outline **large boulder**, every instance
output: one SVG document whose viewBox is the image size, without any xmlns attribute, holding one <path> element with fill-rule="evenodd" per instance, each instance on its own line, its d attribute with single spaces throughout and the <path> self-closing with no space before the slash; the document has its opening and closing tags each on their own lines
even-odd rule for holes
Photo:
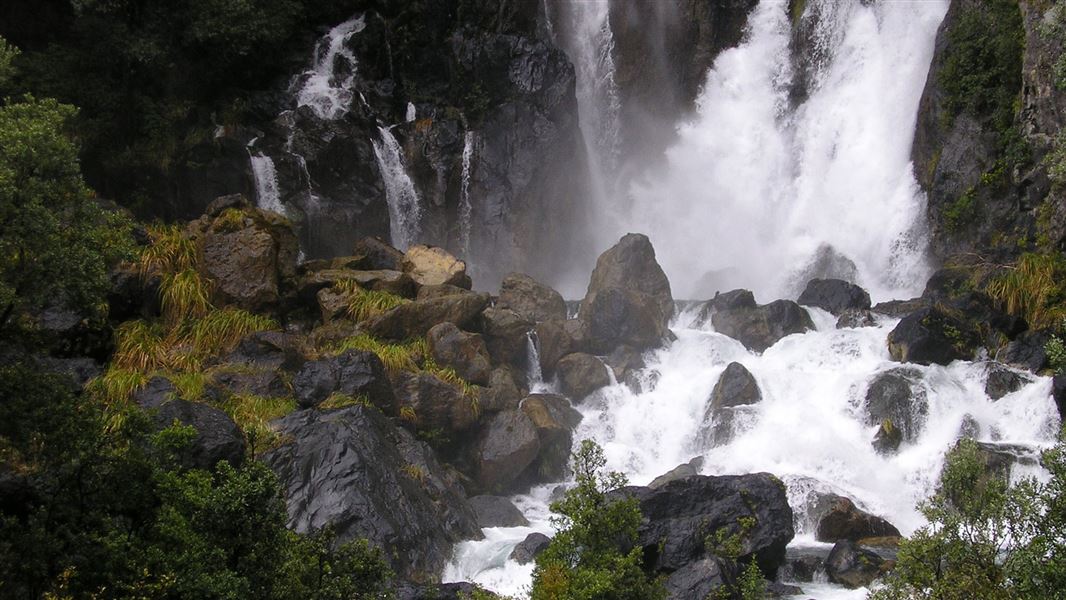
<svg viewBox="0 0 1066 600">
<path fill-rule="evenodd" d="M 559 377 L 559 383 L 565 395 L 575 402 L 579 402 L 593 392 L 610 384 L 610 377 L 606 365 L 598 358 L 589 354 L 581 353 L 570 353 L 556 363 L 555 367 Z"/>
<path fill-rule="evenodd" d="M 408 249 L 404 256 L 402 267 L 403 272 L 409 275 L 419 286 L 426 285 L 440 285 L 445 284 L 470 289 L 471 281 L 466 272 L 466 265 L 464 261 L 458 259 L 442 248 L 422 245 L 415 245 Z"/>
<path fill-rule="evenodd" d="M 996 358 L 1003 363 L 1025 369 L 1037 374 L 1048 365 L 1046 346 L 1052 335 L 1051 330 L 1039 330 L 1037 331 L 1027 331 L 1021 334 L 1007 344 L 998 354 Z"/>
<path fill-rule="evenodd" d="M 707 547 L 707 540 L 735 536 L 738 562 L 745 563 L 754 558 L 765 576 L 772 579 L 785 560 L 785 549 L 794 534 L 792 511 L 788 504 L 785 485 L 767 472 L 737 476 L 694 476 L 673 481 L 655 489 L 644 487 L 626 487 L 617 493 L 637 498 L 644 519 L 638 531 L 638 540 L 650 562 L 649 567 L 660 572 L 672 572 L 704 558 L 716 549 Z"/>
<path fill-rule="evenodd" d="M 574 352 L 582 352 L 588 350 L 588 331 L 587 324 L 581 319 L 562 320 L 554 319 L 537 323 L 534 329 L 536 335 L 541 369 L 546 378 L 554 374 L 556 364 L 562 357 Z"/>
<path fill-rule="evenodd" d="M 763 352 L 785 336 L 816 329 L 807 311 L 796 303 L 788 300 L 778 300 L 766 305 L 752 306 L 753 300 L 749 304 L 747 293 L 734 298 L 730 308 L 718 308 L 723 302 L 712 300 L 711 321 L 716 331 L 739 341 L 748 349 L 755 352 Z"/>
<path fill-rule="evenodd" d="M 841 540 L 834 545 L 825 563 L 825 569 L 830 582 L 839 584 L 851 589 L 867 586 L 893 566 L 894 562 L 883 559 L 880 555 L 849 540 Z"/>
<path fill-rule="evenodd" d="M 211 387 L 230 395 L 251 395 L 260 397 L 273 398 L 291 396 L 291 392 L 281 372 L 275 369 L 251 368 L 241 365 L 224 365 L 213 368 L 209 373 L 209 382 Z"/>
<path fill-rule="evenodd" d="M 817 541 L 834 543 L 840 540 L 858 541 L 864 538 L 879 537 L 900 537 L 900 532 L 896 527 L 884 519 L 861 510 L 848 498 L 832 494 L 829 494 L 819 500 L 818 523 L 815 536 Z"/>
<path fill-rule="evenodd" d="M 955 360 L 968 360 L 973 357 L 979 341 L 970 324 L 937 307 L 928 307 L 919 310 L 903 318 L 889 335 L 887 341 L 890 354 L 894 360 L 901 362 L 911 362 L 925 365 L 934 364 L 946 365 Z"/>
<path fill-rule="evenodd" d="M 496 600 L 499 596 L 475 584 L 467 582 L 441 583 L 419 585 L 409 582 L 402 582 L 397 586 L 396 595 L 396 600 L 469 600 L 475 598 L 479 600 Z"/>
<path fill-rule="evenodd" d="M 986 381 L 984 389 L 986 394 L 993 400 L 998 400 L 1010 393 L 1018 391 L 1025 385 L 1031 381 L 1028 377 L 1022 375 L 1000 363 L 994 362 L 989 362 L 986 366 Z"/>
<path fill-rule="evenodd" d="M 762 394 L 752 374 L 741 363 L 731 362 L 716 383 L 708 400 L 697 436 L 703 448 L 725 444 L 736 434 L 736 422 L 739 412 L 746 410 L 745 408 L 761 401 Z"/>
<path fill-rule="evenodd" d="M 567 313 L 566 307 L 563 297 L 556 291 L 550 287 L 542 284 L 527 275 L 516 273 L 510 273 L 502 282 L 496 307 L 512 309 L 526 319 L 536 322 L 545 321 L 551 319 L 566 319 Z"/>
<path fill-rule="evenodd" d="M 713 556 L 694 561 L 687 564 L 669 574 L 664 583 L 668 600 L 675 600 L 716 598 L 716 592 L 724 591 L 730 580 L 729 565 L 723 565 L 723 561 Z M 733 597 L 727 593 L 726 597 Z"/>
<path fill-rule="evenodd" d="M 797 302 L 802 305 L 818 307 L 838 316 L 848 309 L 865 310 L 871 308 L 871 300 L 869 295 L 864 289 L 850 282 L 838 279 L 812 279 L 799 297 Z"/>
<path fill-rule="evenodd" d="M 189 443 L 179 451 L 179 459 L 186 467 L 213 470 L 218 462 L 224 460 L 235 466 L 239 466 L 245 458 L 245 442 L 242 432 L 235 422 L 224 412 L 206 404 L 178 399 L 172 399 L 153 410 L 153 417 L 157 427 L 161 429 L 176 424 L 192 427 L 197 432 Z"/>
<path fill-rule="evenodd" d="M 367 268 L 373 270 L 384 270 L 401 271 L 403 265 L 404 253 L 378 238 L 374 237 L 366 237 L 357 241 L 354 246 L 354 256 L 362 258 Z"/>
<path fill-rule="evenodd" d="M 622 343 L 641 349 L 657 346 L 668 333 L 667 325 L 674 312 L 674 303 L 668 279 L 655 258 L 654 249 L 646 236 L 639 234 L 627 234 L 613 247 L 600 255 L 591 277 L 586 295 L 581 304 L 580 315 L 589 325 L 593 351 L 606 354 Z"/>
<path fill-rule="evenodd" d="M 477 516 L 478 524 L 481 528 L 494 527 L 511 527 L 528 526 L 529 522 L 517 507 L 507 497 L 485 495 L 471 497 L 468 501 Z"/>
<path fill-rule="evenodd" d="M 492 370 L 490 375 L 488 387 L 482 390 L 480 398 L 480 410 L 485 413 L 494 413 L 513 408 L 517 408 L 523 396 L 523 392 L 515 381 L 515 377 L 508 368 L 499 367 Z"/>
<path fill-rule="evenodd" d="M 890 452 L 896 450 L 901 442 L 915 440 L 923 427 L 928 408 L 928 401 L 925 389 L 922 385 L 922 372 L 914 368 L 898 367 L 879 374 L 872 380 L 867 390 L 864 405 L 865 422 L 872 426 L 880 426 L 874 445 L 880 452 Z"/>
<path fill-rule="evenodd" d="M 506 491 L 510 491 L 510 487 L 536 459 L 541 449 L 540 440 L 537 427 L 523 411 L 515 409 L 500 412 L 492 417 L 484 427 L 477 447 L 476 466 L 477 483 L 486 491 L 498 493 Z"/>
<path fill-rule="evenodd" d="M 477 422 L 480 409 L 478 405 L 480 398 L 471 398 L 453 384 L 443 381 L 431 373 L 401 372 L 394 376 L 394 389 L 397 405 L 397 414 L 404 415 L 404 409 L 411 409 L 414 415 L 413 422 L 418 429 L 425 431 L 440 431 L 447 434 L 468 429 Z"/>
<path fill-rule="evenodd" d="M 478 539 L 481 535 L 474 513 L 452 476 L 438 463 L 431 449 L 407 432 L 392 425 L 379 411 L 358 405 L 332 411 L 298 411 L 274 423 L 287 443 L 263 455 L 263 459 L 279 477 L 287 505 L 290 527 L 301 534 L 331 526 L 341 542 L 362 538 L 383 549 L 383 555 L 397 575 L 415 581 L 436 581 L 457 542 L 466 539 Z"/>
<path fill-rule="evenodd" d="M 513 310 L 495 307 L 488 307 L 481 312 L 479 323 L 480 330 L 485 340 L 489 354 L 495 364 L 503 364 L 526 369 L 529 345 L 529 332 L 533 329 L 534 323 Z"/>
<path fill-rule="evenodd" d="M 244 201 L 240 206 L 217 209 L 209 207 L 207 215 L 189 224 L 189 231 L 196 238 L 200 257 L 199 268 L 213 283 L 213 296 L 218 303 L 234 305 L 253 312 L 263 312 L 277 309 L 286 287 L 295 277 L 296 258 L 299 250 L 297 238 L 290 225 L 285 219 L 273 213 L 252 208 Z"/>
<path fill-rule="evenodd" d="M 528 535 L 523 541 L 517 544 L 508 558 L 522 565 L 531 563 L 535 560 L 537 556 L 547 549 L 551 542 L 551 538 L 539 532 L 535 532 Z"/>
<path fill-rule="evenodd" d="M 349 350 L 339 355 L 307 362 L 296 374 L 293 380 L 293 388 L 299 405 L 304 408 L 316 407 L 335 393 L 353 397 L 363 396 L 376 407 L 389 412 L 395 409 L 395 398 L 383 365 L 377 355 L 370 351 Z"/>
<path fill-rule="evenodd" d="M 422 337 L 434 326 L 443 322 L 450 322 L 461 328 L 469 326 L 491 300 L 487 294 L 459 294 L 424 300 L 417 300 L 400 305 L 380 315 L 368 319 L 362 325 L 368 333 L 376 337 L 395 340 L 403 340 Z"/>
<path fill-rule="evenodd" d="M 471 383 L 482 385 L 488 385 L 491 369 L 490 359 L 485 343 L 480 335 L 463 332 L 454 323 L 446 322 L 437 325 L 430 329 L 426 336 L 430 353 L 434 361 L 441 366 L 453 368 L 459 376 Z"/>
<path fill-rule="evenodd" d="M 305 360 L 298 337 L 292 334 L 277 331 L 254 332 L 242 338 L 235 349 L 226 357 L 224 362 L 232 364 L 239 364 L 271 369 L 296 370 Z"/>
<path fill-rule="evenodd" d="M 521 402 L 521 410 L 533 424 L 536 430 L 539 442 L 539 450 L 537 458 L 526 475 L 526 479 L 532 482 L 543 482 L 563 479 L 567 472 L 571 453 L 572 441 L 572 431 L 583 417 L 561 396 L 550 394 L 532 394 Z"/>
</svg>

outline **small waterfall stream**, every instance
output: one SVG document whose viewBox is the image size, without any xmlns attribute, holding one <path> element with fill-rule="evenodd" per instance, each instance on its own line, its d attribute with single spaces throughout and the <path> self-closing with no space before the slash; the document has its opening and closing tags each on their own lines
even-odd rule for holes
<svg viewBox="0 0 1066 600">
<path fill-rule="evenodd" d="M 254 145 L 257 140 L 253 139 L 248 145 L 248 152 L 256 190 L 256 204 L 261 209 L 274 212 L 283 215 L 287 214 L 280 198 L 279 183 L 276 169 L 273 160 L 268 156 L 254 149 Z"/>
<path fill-rule="evenodd" d="M 310 69 L 294 78 L 289 87 L 295 97 L 297 106 L 309 106 L 321 119 L 336 120 L 346 114 L 353 97 L 352 84 L 356 75 L 356 59 L 353 53 L 345 44 L 350 36 L 365 29 L 365 18 L 361 15 L 336 26 L 317 43 Z"/>
<path fill-rule="evenodd" d="M 458 213 L 459 221 L 459 246 L 462 258 L 470 261 L 470 242 L 472 230 L 473 208 L 470 196 L 470 190 L 473 158 L 477 141 L 477 134 L 473 131 L 466 131 L 464 138 L 464 146 L 462 157 L 460 200 Z"/>
<path fill-rule="evenodd" d="M 388 127 L 379 127 L 380 140 L 372 140 L 377 162 L 384 182 L 390 219 L 391 244 L 402 251 L 417 242 L 420 233 L 422 208 L 413 182 L 407 172 L 400 145 Z"/>
</svg>

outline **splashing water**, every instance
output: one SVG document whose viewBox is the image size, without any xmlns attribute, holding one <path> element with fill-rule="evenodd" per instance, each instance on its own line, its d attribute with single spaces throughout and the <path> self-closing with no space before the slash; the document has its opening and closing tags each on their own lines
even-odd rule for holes
<svg viewBox="0 0 1066 600">
<path fill-rule="evenodd" d="M 353 98 L 352 84 L 356 76 L 356 59 L 354 53 L 345 45 L 350 36 L 365 29 L 365 16 L 359 16 L 338 25 L 330 30 L 317 44 L 314 53 L 311 69 L 294 78 L 290 87 L 293 91 L 297 106 L 309 106 L 319 118 L 335 121 L 345 115 Z"/>
<path fill-rule="evenodd" d="M 784 2 L 763 0 L 751 15 L 746 42 L 719 55 L 697 101 L 697 117 L 679 128 L 679 142 L 667 152 L 666 168 L 631 188 L 633 208 L 625 230 L 648 233 L 679 297 L 708 297 L 718 290 L 746 287 L 765 297 L 794 297 L 806 279 L 801 272 L 826 243 L 857 266 L 857 280 L 877 299 L 912 296 L 921 290 L 929 271 L 925 261 L 924 198 L 913 177 L 909 156 L 919 102 L 931 59 L 936 30 L 947 8 L 948 1 L 863 3 L 822 0 L 810 1 L 804 19 L 817 19 L 807 55 L 813 56 L 806 102 L 792 108 L 788 94 L 796 77 L 789 46 L 792 25 Z"/>
<path fill-rule="evenodd" d="M 258 151 L 254 151 L 252 147 L 257 140 L 253 139 L 248 145 L 248 152 L 256 190 L 256 204 L 261 209 L 274 212 L 283 215 L 287 214 L 280 199 L 279 182 L 274 162 L 270 157 Z"/>
<path fill-rule="evenodd" d="M 380 140 L 372 140 L 374 151 L 384 184 L 390 219 L 390 232 L 392 245 L 401 250 L 405 250 L 411 245 L 417 242 L 421 231 L 421 218 L 422 210 L 418 195 L 413 183 L 406 170 L 400 145 L 388 127 L 379 127 Z"/>
</svg>

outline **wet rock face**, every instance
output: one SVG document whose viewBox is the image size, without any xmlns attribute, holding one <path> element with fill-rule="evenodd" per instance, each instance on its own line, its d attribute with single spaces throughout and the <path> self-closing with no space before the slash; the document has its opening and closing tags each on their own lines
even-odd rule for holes
<svg viewBox="0 0 1066 600">
<path fill-rule="evenodd" d="M 435 581 L 458 540 L 481 538 L 476 518 L 462 493 L 425 444 L 417 441 L 406 431 L 398 429 L 376 410 L 357 406 L 331 411 L 298 411 L 276 422 L 280 433 L 291 441 L 262 457 L 278 476 L 286 495 L 290 527 L 302 533 L 332 525 L 342 542 L 363 537 L 384 550 L 384 557 L 402 578 L 417 581 Z"/>
<path fill-rule="evenodd" d="M 970 360 L 980 342 L 970 324 L 936 307 L 927 307 L 914 312 L 903 318 L 888 336 L 888 347 L 893 360 L 901 362 L 911 362 L 925 365 L 934 364 L 946 365 L 955 360 Z"/>
<path fill-rule="evenodd" d="M 434 326 L 443 322 L 452 323 L 461 328 L 468 326 L 489 302 L 489 296 L 485 294 L 457 294 L 447 296 L 405 303 L 383 314 L 366 321 L 364 325 L 370 334 L 384 339 L 403 340 L 422 337 Z"/>
<path fill-rule="evenodd" d="M 891 452 L 896 450 L 901 442 L 914 440 L 919 434 L 924 423 L 924 417 L 928 410 L 928 404 L 925 391 L 921 384 L 921 374 L 917 369 L 902 367 L 889 370 L 876 376 L 867 390 L 864 408 L 867 424 L 880 426 L 875 447 L 882 452 Z"/>
<path fill-rule="evenodd" d="M 499 413 L 490 419 L 483 431 L 477 454 L 477 473 L 479 486 L 488 491 L 499 492 L 509 490 L 508 486 L 517 479 L 535 460 L 541 448 L 540 438 L 536 426 L 522 410 L 513 409 Z"/>
<path fill-rule="evenodd" d="M 478 524 L 481 528 L 492 527 L 511 527 L 528 526 L 529 522 L 509 499 L 504 497 L 483 495 L 472 497 L 468 501 L 477 516 Z"/>
<path fill-rule="evenodd" d="M 518 273 L 513 273 L 505 277 L 501 285 L 497 304 L 498 308 L 510 308 L 525 318 L 537 323 L 553 319 L 565 320 L 567 315 L 566 305 L 561 295 L 551 287 L 541 284 L 531 277 Z"/>
<path fill-rule="evenodd" d="M 849 282 L 838 279 L 812 279 L 797 300 L 799 304 L 821 308 L 837 316 L 850 309 L 867 310 L 872 306 L 869 294 L 862 288 Z"/>
<path fill-rule="evenodd" d="M 736 434 L 738 414 L 743 408 L 762 401 L 762 395 L 757 383 L 751 373 L 740 363 L 733 362 L 728 365 L 713 389 L 704 412 L 703 420 L 696 437 L 705 448 L 725 444 Z"/>
<path fill-rule="evenodd" d="M 609 385 L 610 379 L 606 365 L 597 357 L 583 353 L 572 353 L 559 360 L 556 365 L 560 384 L 564 393 L 575 402 L 579 402 L 596 390 Z"/>
<path fill-rule="evenodd" d="M 850 499 L 841 496 L 829 495 L 818 501 L 821 515 L 818 521 L 816 536 L 817 541 L 833 543 L 842 540 L 858 541 L 864 538 L 893 536 L 900 537 L 900 531 L 886 520 L 858 509 Z"/>
<path fill-rule="evenodd" d="M 889 569 L 895 561 L 887 561 L 875 552 L 858 545 L 849 540 L 842 540 L 835 544 L 826 560 L 825 568 L 830 581 L 852 589 L 867 586 Z"/>
<path fill-rule="evenodd" d="M 546 550 L 552 539 L 541 533 L 534 532 L 530 534 L 521 542 L 515 547 L 509 557 L 511 560 L 515 560 L 519 564 L 528 564 L 534 561 L 539 554 Z"/>
<path fill-rule="evenodd" d="M 245 458 L 245 441 L 241 430 L 227 414 L 207 404 L 179 399 L 174 399 L 166 402 L 152 412 L 158 428 L 169 427 L 176 421 L 184 425 L 193 427 L 197 434 L 179 454 L 179 459 L 185 466 L 213 471 L 215 466 L 219 461 L 224 460 L 235 466 L 239 466 Z"/>
<path fill-rule="evenodd" d="M 465 380 L 478 385 L 487 385 L 490 377 L 491 365 L 487 349 L 481 336 L 461 331 L 454 323 L 442 323 L 431 328 L 426 335 L 431 356 L 438 365 L 455 369 L 456 373 Z"/>
<path fill-rule="evenodd" d="M 293 378 L 293 388 L 299 405 L 304 408 L 312 408 L 327 400 L 332 394 L 337 393 L 352 397 L 363 396 L 376 407 L 386 411 L 392 411 L 395 405 L 395 397 L 381 361 L 373 352 L 356 350 L 350 350 L 337 356 L 305 363 Z"/>
<path fill-rule="evenodd" d="M 716 331 L 740 341 L 745 347 L 754 352 L 763 352 L 782 338 L 795 333 L 801 333 L 815 329 L 814 325 L 807 311 L 794 302 L 787 300 L 778 300 L 766 305 L 755 305 L 753 297 L 745 289 L 729 293 L 727 299 L 710 300 L 702 311 L 710 314 L 710 319 Z"/>
</svg>

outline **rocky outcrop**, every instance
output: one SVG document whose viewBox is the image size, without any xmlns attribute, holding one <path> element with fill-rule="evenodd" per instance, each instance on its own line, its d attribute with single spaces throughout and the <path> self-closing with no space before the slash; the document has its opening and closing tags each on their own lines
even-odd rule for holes
<svg viewBox="0 0 1066 600">
<path fill-rule="evenodd" d="M 397 600 L 468 600 L 474 598 L 486 600 L 496 600 L 499 596 L 475 584 L 464 582 L 419 585 L 408 582 L 402 582 L 397 586 L 396 595 Z"/>
<path fill-rule="evenodd" d="M 152 411 L 156 426 L 161 429 L 176 424 L 193 427 L 197 434 L 176 453 L 183 466 L 213 471 L 218 462 L 224 460 L 235 466 L 239 466 L 245 458 L 246 444 L 241 430 L 227 414 L 209 405 L 176 398 L 165 402 Z"/>
<path fill-rule="evenodd" d="M 476 514 L 478 525 L 483 528 L 490 527 L 511 527 L 528 526 L 529 522 L 508 498 L 497 496 L 482 495 L 469 498 L 469 504 Z"/>
<path fill-rule="evenodd" d="M 358 405 L 332 411 L 298 411 L 274 423 L 287 443 L 262 457 L 277 475 L 284 490 L 289 517 L 289 526 L 301 534 L 331 525 L 341 542 L 363 537 L 384 550 L 383 557 L 402 578 L 418 581 L 436 581 L 456 542 L 481 537 L 476 518 L 464 496 L 447 471 L 436 461 L 431 450 L 402 429 L 397 429 L 376 410 Z"/>
<path fill-rule="evenodd" d="M 288 222 L 274 213 L 253 209 L 242 196 L 220 198 L 209 207 L 205 216 L 189 225 L 188 232 L 196 239 L 201 259 L 199 263 L 201 270 L 213 283 L 213 296 L 218 304 L 230 304 L 254 312 L 270 312 L 278 309 L 279 302 L 294 279 L 298 249 L 297 239 Z"/>
<path fill-rule="evenodd" d="M 546 550 L 552 539 L 543 534 L 535 532 L 528 535 L 523 541 L 517 544 L 508 558 L 515 561 L 519 564 L 528 564 L 534 561 L 539 554 Z"/>
<path fill-rule="evenodd" d="M 492 367 L 487 349 L 481 336 L 461 331 L 455 324 L 447 322 L 431 327 L 426 336 L 430 353 L 434 361 L 441 366 L 454 369 L 459 376 L 471 383 L 482 385 L 488 384 Z"/>
<path fill-rule="evenodd" d="M 989 362 L 986 366 L 986 371 L 987 375 L 984 389 L 986 394 L 993 400 L 998 400 L 1008 394 L 1019 390 L 1032 380 L 1010 369 L 1001 363 Z"/>
<path fill-rule="evenodd" d="M 404 340 L 422 337 L 434 326 L 447 321 L 461 328 L 469 327 L 490 300 L 488 294 L 458 294 L 424 300 L 417 300 L 400 305 L 380 315 L 367 320 L 363 325 L 368 333 L 377 337 L 395 340 Z"/>
<path fill-rule="evenodd" d="M 525 369 L 528 356 L 528 334 L 533 328 L 533 322 L 523 317 L 514 310 L 494 307 L 490 307 L 482 311 L 477 325 L 485 340 L 490 357 L 497 364 L 504 364 Z"/>
<path fill-rule="evenodd" d="M 397 406 L 395 410 L 396 414 L 404 415 L 404 408 L 414 411 L 411 419 L 418 429 L 425 431 L 435 431 L 448 435 L 469 429 L 479 420 L 479 399 L 468 397 L 461 389 L 450 383 L 443 381 L 431 373 L 417 373 L 403 372 L 395 376 L 394 388 Z"/>
<path fill-rule="evenodd" d="M 377 355 L 370 351 L 350 350 L 336 356 L 307 362 L 302 366 L 293 379 L 293 388 L 297 401 L 301 407 L 308 408 L 316 407 L 334 394 L 342 394 L 349 397 L 363 397 L 379 409 L 390 412 L 394 410 L 396 402 L 395 397 L 383 365 Z"/>
<path fill-rule="evenodd" d="M 524 318 L 537 323 L 553 319 L 565 320 L 567 316 L 566 306 L 563 297 L 552 288 L 542 284 L 527 275 L 516 273 L 511 273 L 505 277 L 501 285 L 496 307 L 513 310 Z"/>
<path fill-rule="evenodd" d="M 555 366 L 559 379 L 559 383 L 564 394 L 575 402 L 579 402 L 593 392 L 610 384 L 610 377 L 605 364 L 597 357 L 583 353 L 573 353 L 567 355 L 558 361 Z"/>
<path fill-rule="evenodd" d="M 485 491 L 496 492 L 508 491 L 511 484 L 517 480 L 530 465 L 534 463 L 541 449 L 540 439 L 537 427 L 523 411 L 515 409 L 500 412 L 491 418 L 485 426 L 477 449 L 476 466 L 478 483 Z"/>
<path fill-rule="evenodd" d="M 572 443 L 572 431 L 582 419 L 581 415 L 561 396 L 549 394 L 533 394 L 524 399 L 520 405 L 521 410 L 535 427 L 539 443 L 539 451 L 536 459 L 525 476 L 527 480 L 538 482 L 561 480 L 566 476 L 570 460 Z"/>
<path fill-rule="evenodd" d="M 740 363 L 732 362 L 726 368 L 715 385 L 705 407 L 703 419 L 697 434 L 697 439 L 703 448 L 726 444 L 736 433 L 738 413 L 746 407 L 760 402 L 762 398 L 758 385 L 751 373 Z"/>
<path fill-rule="evenodd" d="M 701 315 L 709 316 L 716 331 L 739 341 L 748 349 L 755 352 L 763 352 L 785 336 L 815 329 L 808 312 L 796 303 L 788 300 L 778 300 L 766 305 L 757 305 L 752 294 L 746 290 L 736 290 L 726 294 L 722 294 L 706 303 L 701 309 Z"/>
<path fill-rule="evenodd" d="M 826 560 L 825 569 L 830 582 L 836 583 L 851 589 L 867 586 L 887 571 L 894 565 L 894 561 L 887 561 L 875 552 L 858 545 L 849 540 L 841 540 L 835 544 Z"/>
<path fill-rule="evenodd" d="M 864 289 L 850 282 L 838 279 L 812 279 L 797 300 L 799 304 L 821 308 L 837 316 L 841 315 L 848 310 L 868 310 L 871 306 L 870 296 Z"/>
<path fill-rule="evenodd" d="M 881 452 L 891 452 L 896 450 L 901 442 L 915 440 L 924 425 L 925 416 L 928 411 L 928 403 L 925 390 L 921 383 L 922 374 L 918 369 L 902 367 L 885 371 L 874 378 L 867 390 L 863 407 L 867 424 L 879 426 L 874 445 Z"/>
<path fill-rule="evenodd" d="M 788 504 L 783 483 L 771 474 L 759 473 L 740 476 L 694 476 L 670 482 L 656 489 L 633 487 L 623 488 L 619 493 L 635 497 L 638 501 L 644 520 L 638 531 L 638 543 L 643 547 L 648 567 L 661 572 L 672 572 L 704 559 L 715 557 L 715 549 L 707 546 L 707 541 L 735 536 L 739 563 L 745 563 L 754 558 L 765 576 L 773 579 L 779 566 L 784 563 L 786 546 L 793 536 L 792 511 Z"/>
<path fill-rule="evenodd" d="M 858 541 L 864 538 L 893 536 L 898 538 L 901 534 L 898 529 L 886 520 L 861 510 L 849 499 L 845 497 L 829 494 L 819 500 L 817 512 L 819 513 L 815 537 L 817 541 L 833 543 L 842 540 Z"/>
<path fill-rule="evenodd" d="M 902 319 L 889 335 L 887 341 L 890 354 L 894 360 L 901 362 L 911 362 L 925 365 L 934 364 L 946 365 L 955 360 L 968 360 L 972 358 L 980 341 L 971 324 L 938 307 L 927 307 L 910 314 Z"/>
</svg>

